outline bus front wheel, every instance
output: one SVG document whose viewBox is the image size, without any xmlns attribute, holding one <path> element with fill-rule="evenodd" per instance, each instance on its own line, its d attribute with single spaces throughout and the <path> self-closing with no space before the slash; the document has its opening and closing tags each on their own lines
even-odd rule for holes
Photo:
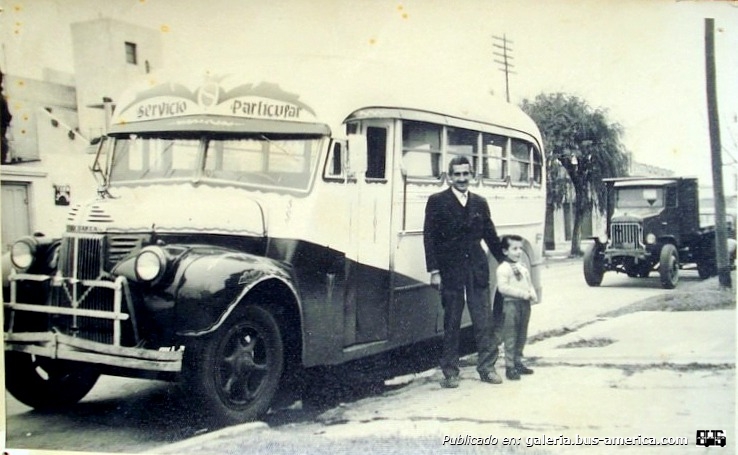
<svg viewBox="0 0 738 455">
<path fill-rule="evenodd" d="M 267 412 L 278 389 L 284 368 L 284 347 L 279 327 L 274 316 L 266 309 L 258 305 L 247 305 L 236 312 L 214 333 L 187 345 L 183 362 L 185 386 L 191 397 L 196 400 L 196 409 L 206 413 L 203 417 L 214 420 L 218 424 L 229 425 L 258 419 Z"/>
<path fill-rule="evenodd" d="M 21 352 L 7 351 L 5 355 L 5 381 L 7 391 L 19 401 L 28 406 L 37 409 L 55 409 L 67 407 L 75 404 L 83 398 L 94 386 L 100 375 L 98 371 L 85 365 L 66 361 L 47 358 Z"/>
</svg>

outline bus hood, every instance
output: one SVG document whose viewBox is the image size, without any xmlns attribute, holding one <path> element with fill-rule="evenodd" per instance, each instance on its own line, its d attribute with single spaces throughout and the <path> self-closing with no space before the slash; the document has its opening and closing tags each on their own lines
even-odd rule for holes
<svg viewBox="0 0 738 455">
<path fill-rule="evenodd" d="M 151 185 L 132 188 L 115 188 L 113 197 L 78 204 L 70 210 L 67 221 L 68 230 L 78 232 L 152 231 L 162 233 L 198 233 L 253 236 L 266 236 L 264 211 L 260 203 L 241 194 L 234 198 L 233 189 L 197 187 L 190 185 Z"/>
</svg>

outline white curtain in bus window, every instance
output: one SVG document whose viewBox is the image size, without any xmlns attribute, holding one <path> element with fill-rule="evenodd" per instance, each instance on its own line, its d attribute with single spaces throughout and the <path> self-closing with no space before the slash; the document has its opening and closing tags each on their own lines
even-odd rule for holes
<svg viewBox="0 0 738 455">
<path fill-rule="evenodd" d="M 507 173 L 506 152 L 508 138 L 504 136 L 484 133 L 483 138 L 482 176 L 487 179 L 498 180 L 505 180 Z"/>
<path fill-rule="evenodd" d="M 296 188 L 306 188 L 319 149 L 320 139 L 271 140 L 265 137 L 259 140 L 253 139 L 210 141 L 206 157 L 205 172 L 208 177 L 258 185 L 280 186 Z"/>
<path fill-rule="evenodd" d="M 444 169 L 448 169 L 448 163 L 456 156 L 466 156 L 472 165 L 472 170 L 476 176 L 478 168 L 478 152 L 477 154 L 479 133 L 478 132 L 457 128 L 447 127 L 447 160 L 444 164 Z"/>
<path fill-rule="evenodd" d="M 175 177 L 188 177 L 194 175 L 198 146 L 198 140 L 176 140 L 152 138 L 142 138 L 131 136 L 127 139 L 117 139 L 116 144 L 116 160 L 113 166 L 113 180 L 120 181 L 124 180 L 157 179 Z"/>
<path fill-rule="evenodd" d="M 531 158 L 531 146 L 528 142 L 518 139 L 512 138 L 511 143 L 510 178 L 513 183 L 525 183 L 529 182 L 529 173 Z"/>
<path fill-rule="evenodd" d="M 436 178 L 440 177 L 441 139 L 442 126 L 422 122 L 408 121 L 404 121 L 402 126 L 403 130 L 403 151 L 402 164 L 408 177 L 425 178 Z"/>
</svg>

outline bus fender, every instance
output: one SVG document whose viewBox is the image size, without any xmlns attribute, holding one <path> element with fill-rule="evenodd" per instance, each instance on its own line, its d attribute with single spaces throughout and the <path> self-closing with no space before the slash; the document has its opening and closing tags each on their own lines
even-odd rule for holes
<svg viewBox="0 0 738 455">
<path fill-rule="evenodd" d="M 174 315 L 177 334 L 183 336 L 201 336 L 217 330 L 235 309 L 240 304 L 257 288 L 267 287 L 272 288 L 277 287 L 284 293 L 299 307 L 299 301 L 291 274 L 286 266 L 270 259 L 243 253 L 228 253 L 219 255 L 202 256 L 188 264 L 180 274 L 177 284 Z"/>
</svg>

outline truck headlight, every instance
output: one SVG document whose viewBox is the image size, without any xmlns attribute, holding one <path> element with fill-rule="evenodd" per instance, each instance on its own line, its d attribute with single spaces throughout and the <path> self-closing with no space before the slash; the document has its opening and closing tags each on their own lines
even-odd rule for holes
<svg viewBox="0 0 738 455">
<path fill-rule="evenodd" d="M 603 234 L 598 237 L 598 239 L 599 243 L 603 244 L 607 244 L 608 240 L 608 236 L 605 234 Z"/>
<path fill-rule="evenodd" d="M 14 243 L 11 248 L 11 261 L 16 268 L 21 271 L 25 271 L 28 270 L 35 260 L 37 246 L 37 242 L 33 239 L 28 237 L 19 240 Z"/>
<path fill-rule="evenodd" d="M 650 245 L 650 244 L 654 244 L 656 241 L 656 236 L 652 233 L 648 233 L 646 237 L 646 243 Z"/>
<path fill-rule="evenodd" d="M 137 256 L 135 262 L 135 273 L 140 280 L 153 283 L 159 280 L 163 275 L 166 268 L 167 260 L 167 256 L 163 250 L 159 247 L 153 246 L 144 248 Z"/>
</svg>

